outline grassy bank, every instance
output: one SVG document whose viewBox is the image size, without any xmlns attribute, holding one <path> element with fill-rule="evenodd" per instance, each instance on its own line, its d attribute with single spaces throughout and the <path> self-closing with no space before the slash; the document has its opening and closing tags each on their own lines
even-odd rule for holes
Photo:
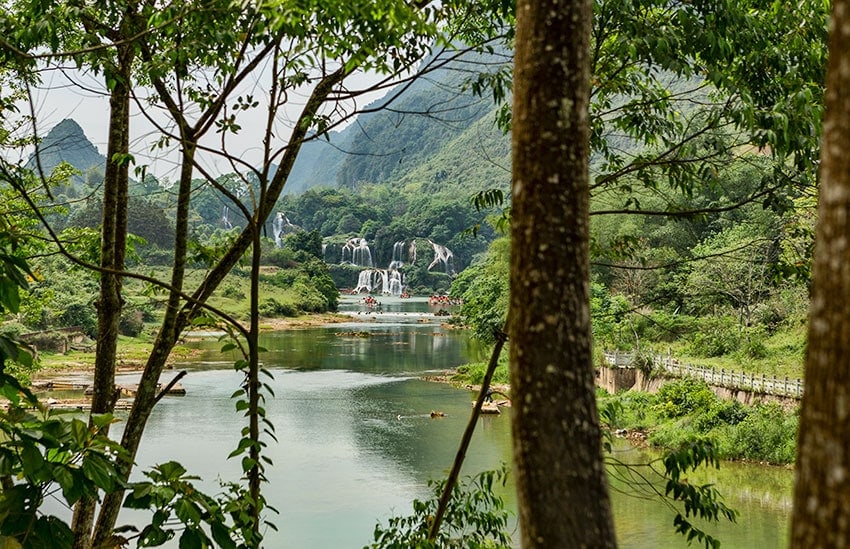
<svg viewBox="0 0 850 549">
<path fill-rule="evenodd" d="M 598 389 L 598 404 L 603 421 L 610 429 L 627 431 L 632 439 L 662 449 L 673 450 L 695 440 L 710 440 L 718 452 L 718 457 L 729 460 L 742 460 L 780 465 L 792 464 L 795 459 L 798 419 L 797 410 L 787 410 L 775 403 L 762 403 L 749 407 L 737 401 L 721 399 L 715 395 L 704 381 L 685 378 L 670 381 L 663 385 L 657 394 L 635 391 L 624 391 L 614 395 Z M 453 383 L 468 385 L 480 385 L 486 371 L 487 363 L 474 363 L 461 366 L 449 380 Z M 493 385 L 509 384 L 507 354 L 503 353 L 493 378 Z"/>
</svg>

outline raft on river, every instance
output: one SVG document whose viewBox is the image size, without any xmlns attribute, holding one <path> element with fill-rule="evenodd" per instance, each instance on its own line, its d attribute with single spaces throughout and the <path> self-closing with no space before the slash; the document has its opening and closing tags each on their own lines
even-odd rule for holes
<svg viewBox="0 0 850 549">
<path fill-rule="evenodd" d="M 120 391 L 121 395 L 127 397 L 134 397 L 138 391 L 139 384 L 132 384 L 128 385 L 115 385 Z M 174 385 L 168 388 L 167 395 L 178 396 L 186 396 L 186 389 L 179 383 L 175 383 Z M 93 387 L 88 387 L 85 391 L 86 396 L 91 396 L 93 393 Z M 157 384 L 157 391 L 161 391 L 161 384 Z"/>
<path fill-rule="evenodd" d="M 486 402 L 482 404 L 481 410 L 481 414 L 499 414 L 501 413 L 497 402 Z M 472 404 L 473 408 L 476 404 L 473 400 Z"/>
</svg>

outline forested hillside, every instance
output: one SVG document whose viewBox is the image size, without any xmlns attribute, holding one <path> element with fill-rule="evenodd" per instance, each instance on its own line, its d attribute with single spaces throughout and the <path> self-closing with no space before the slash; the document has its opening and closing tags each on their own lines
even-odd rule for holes
<svg viewBox="0 0 850 549">
<path fill-rule="evenodd" d="M 283 245 L 283 236 L 296 231 L 316 232 L 331 250 L 338 250 L 353 238 L 366 239 L 374 268 L 388 268 L 397 242 L 419 240 L 418 265 L 409 264 L 401 268 L 408 289 L 428 293 L 447 290 L 454 274 L 463 270 L 477 254 L 484 251 L 494 232 L 471 202 L 475 192 L 496 188 L 506 191 L 509 184 L 509 136 L 496 126 L 496 108 L 491 99 L 473 94 L 470 88 L 476 70 L 488 70 L 483 57 L 466 54 L 472 61 L 441 61 L 437 56 L 423 62 L 424 75 L 407 84 L 400 85 L 366 107 L 363 114 L 341 131 L 307 139 L 287 181 L 276 215 L 266 223 L 264 233 L 271 247 Z M 171 184 L 148 174 L 143 181 L 131 181 L 128 220 L 130 232 L 144 240 L 135 243 L 139 262 L 148 265 L 168 264 L 173 238 L 175 205 Z M 103 172 L 91 171 L 89 158 L 77 154 L 78 150 L 96 151 L 75 121 L 66 119 L 54 131 L 74 134 L 66 140 L 45 139 L 53 153 L 51 161 L 64 160 L 88 176 L 73 188 L 58 190 L 70 200 L 67 210 L 52 217 L 57 229 L 98 228 L 102 211 L 97 191 Z M 221 191 L 227 191 L 247 205 L 251 194 L 237 174 L 222 174 L 217 180 L 220 190 L 198 178 L 195 184 L 190 233 L 197 249 L 202 251 L 227 240 L 229 231 L 245 225 L 240 209 Z M 354 288 L 364 265 L 340 265 L 340 256 L 327 258 L 339 287 Z M 452 266 L 431 266 L 434 244 L 452 253 Z M 503 57 L 489 56 L 489 63 L 505 62 Z M 71 202 L 77 195 L 85 197 L 82 201 Z"/>
<path fill-rule="evenodd" d="M 456 61 L 445 52 L 422 62 L 421 76 L 411 82 L 394 87 L 383 97 L 368 104 L 356 120 L 342 130 L 305 144 L 287 184 L 287 194 L 297 193 L 314 186 L 336 186 L 354 189 L 365 184 L 383 184 L 395 186 L 400 182 L 413 180 L 437 184 L 443 191 L 453 187 L 480 188 L 483 180 L 490 186 L 508 187 L 509 139 L 495 127 L 496 109 L 491 98 L 472 94 L 471 87 L 480 73 L 495 70 L 511 60 L 507 55 L 497 53 L 486 55 L 467 53 Z M 501 168 L 494 178 L 493 163 Z"/>
</svg>

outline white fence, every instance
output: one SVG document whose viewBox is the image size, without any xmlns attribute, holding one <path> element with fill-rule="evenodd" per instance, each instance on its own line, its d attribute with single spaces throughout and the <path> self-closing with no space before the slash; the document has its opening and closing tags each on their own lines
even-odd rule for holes
<svg viewBox="0 0 850 549">
<path fill-rule="evenodd" d="M 668 355 L 652 354 L 653 369 L 659 370 L 672 377 L 695 377 L 704 380 L 710 385 L 771 395 L 789 397 L 798 399 L 802 398 L 804 387 L 802 379 L 777 378 L 776 376 L 768 377 L 764 374 L 761 375 L 699 367 L 681 363 Z M 604 353 L 605 361 L 609 366 L 621 368 L 631 366 L 634 354 L 619 351 L 613 352 Z"/>
</svg>

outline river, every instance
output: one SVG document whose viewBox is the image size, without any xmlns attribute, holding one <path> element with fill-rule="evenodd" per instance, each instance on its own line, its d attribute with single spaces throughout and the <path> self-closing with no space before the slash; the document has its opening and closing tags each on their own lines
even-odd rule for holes
<svg viewBox="0 0 850 549">
<path fill-rule="evenodd" d="M 340 308 L 352 315 L 352 323 L 264 334 L 261 344 L 268 349 L 260 358 L 275 378 L 268 380 L 276 395 L 267 400 L 267 416 L 274 424 L 279 443 L 269 442 L 267 454 L 273 461 L 264 490 L 269 503 L 281 513 L 269 517 L 280 529 L 266 531 L 266 548 L 359 548 L 369 543 L 375 524 L 395 514 L 410 514 L 412 499 L 428 496 L 427 480 L 442 477 L 451 466 L 475 396 L 470 391 L 419 379 L 427 372 L 445 370 L 471 360 L 482 360 L 482 350 L 464 331 L 442 328 L 428 310 L 427 301 L 384 298 L 381 312 L 372 311 L 346 295 Z M 245 418 L 235 412 L 231 397 L 241 378 L 232 368 L 234 356 L 221 356 L 219 342 L 207 341 L 196 344 L 204 350 L 201 357 L 174 367 L 189 371 L 183 381 L 187 396 L 163 398 L 152 415 L 138 459 L 143 466 L 174 459 L 202 478 L 205 490 L 216 491 L 218 478 L 229 482 L 239 477 L 239 463 L 225 459 L 235 446 Z M 742 512 L 737 524 L 710 528 L 726 548 L 785 547 L 790 509 L 792 475 L 789 470 L 727 463 L 720 470 L 703 473 L 698 481 L 715 482 L 731 506 Z M 671 510 L 656 501 L 624 494 L 629 488 L 612 476 L 612 493 L 619 544 L 623 548 L 686 547 L 685 539 L 673 532 Z M 466 476 L 511 461 L 509 410 L 501 415 L 481 418 L 462 472 Z M 615 457 L 624 461 L 646 461 L 654 456 L 618 444 Z M 511 510 L 516 506 L 510 486 L 503 494 Z M 431 411 L 443 412 L 445 417 L 431 418 Z M 132 376 L 124 376 L 119 382 L 132 382 Z"/>
</svg>

